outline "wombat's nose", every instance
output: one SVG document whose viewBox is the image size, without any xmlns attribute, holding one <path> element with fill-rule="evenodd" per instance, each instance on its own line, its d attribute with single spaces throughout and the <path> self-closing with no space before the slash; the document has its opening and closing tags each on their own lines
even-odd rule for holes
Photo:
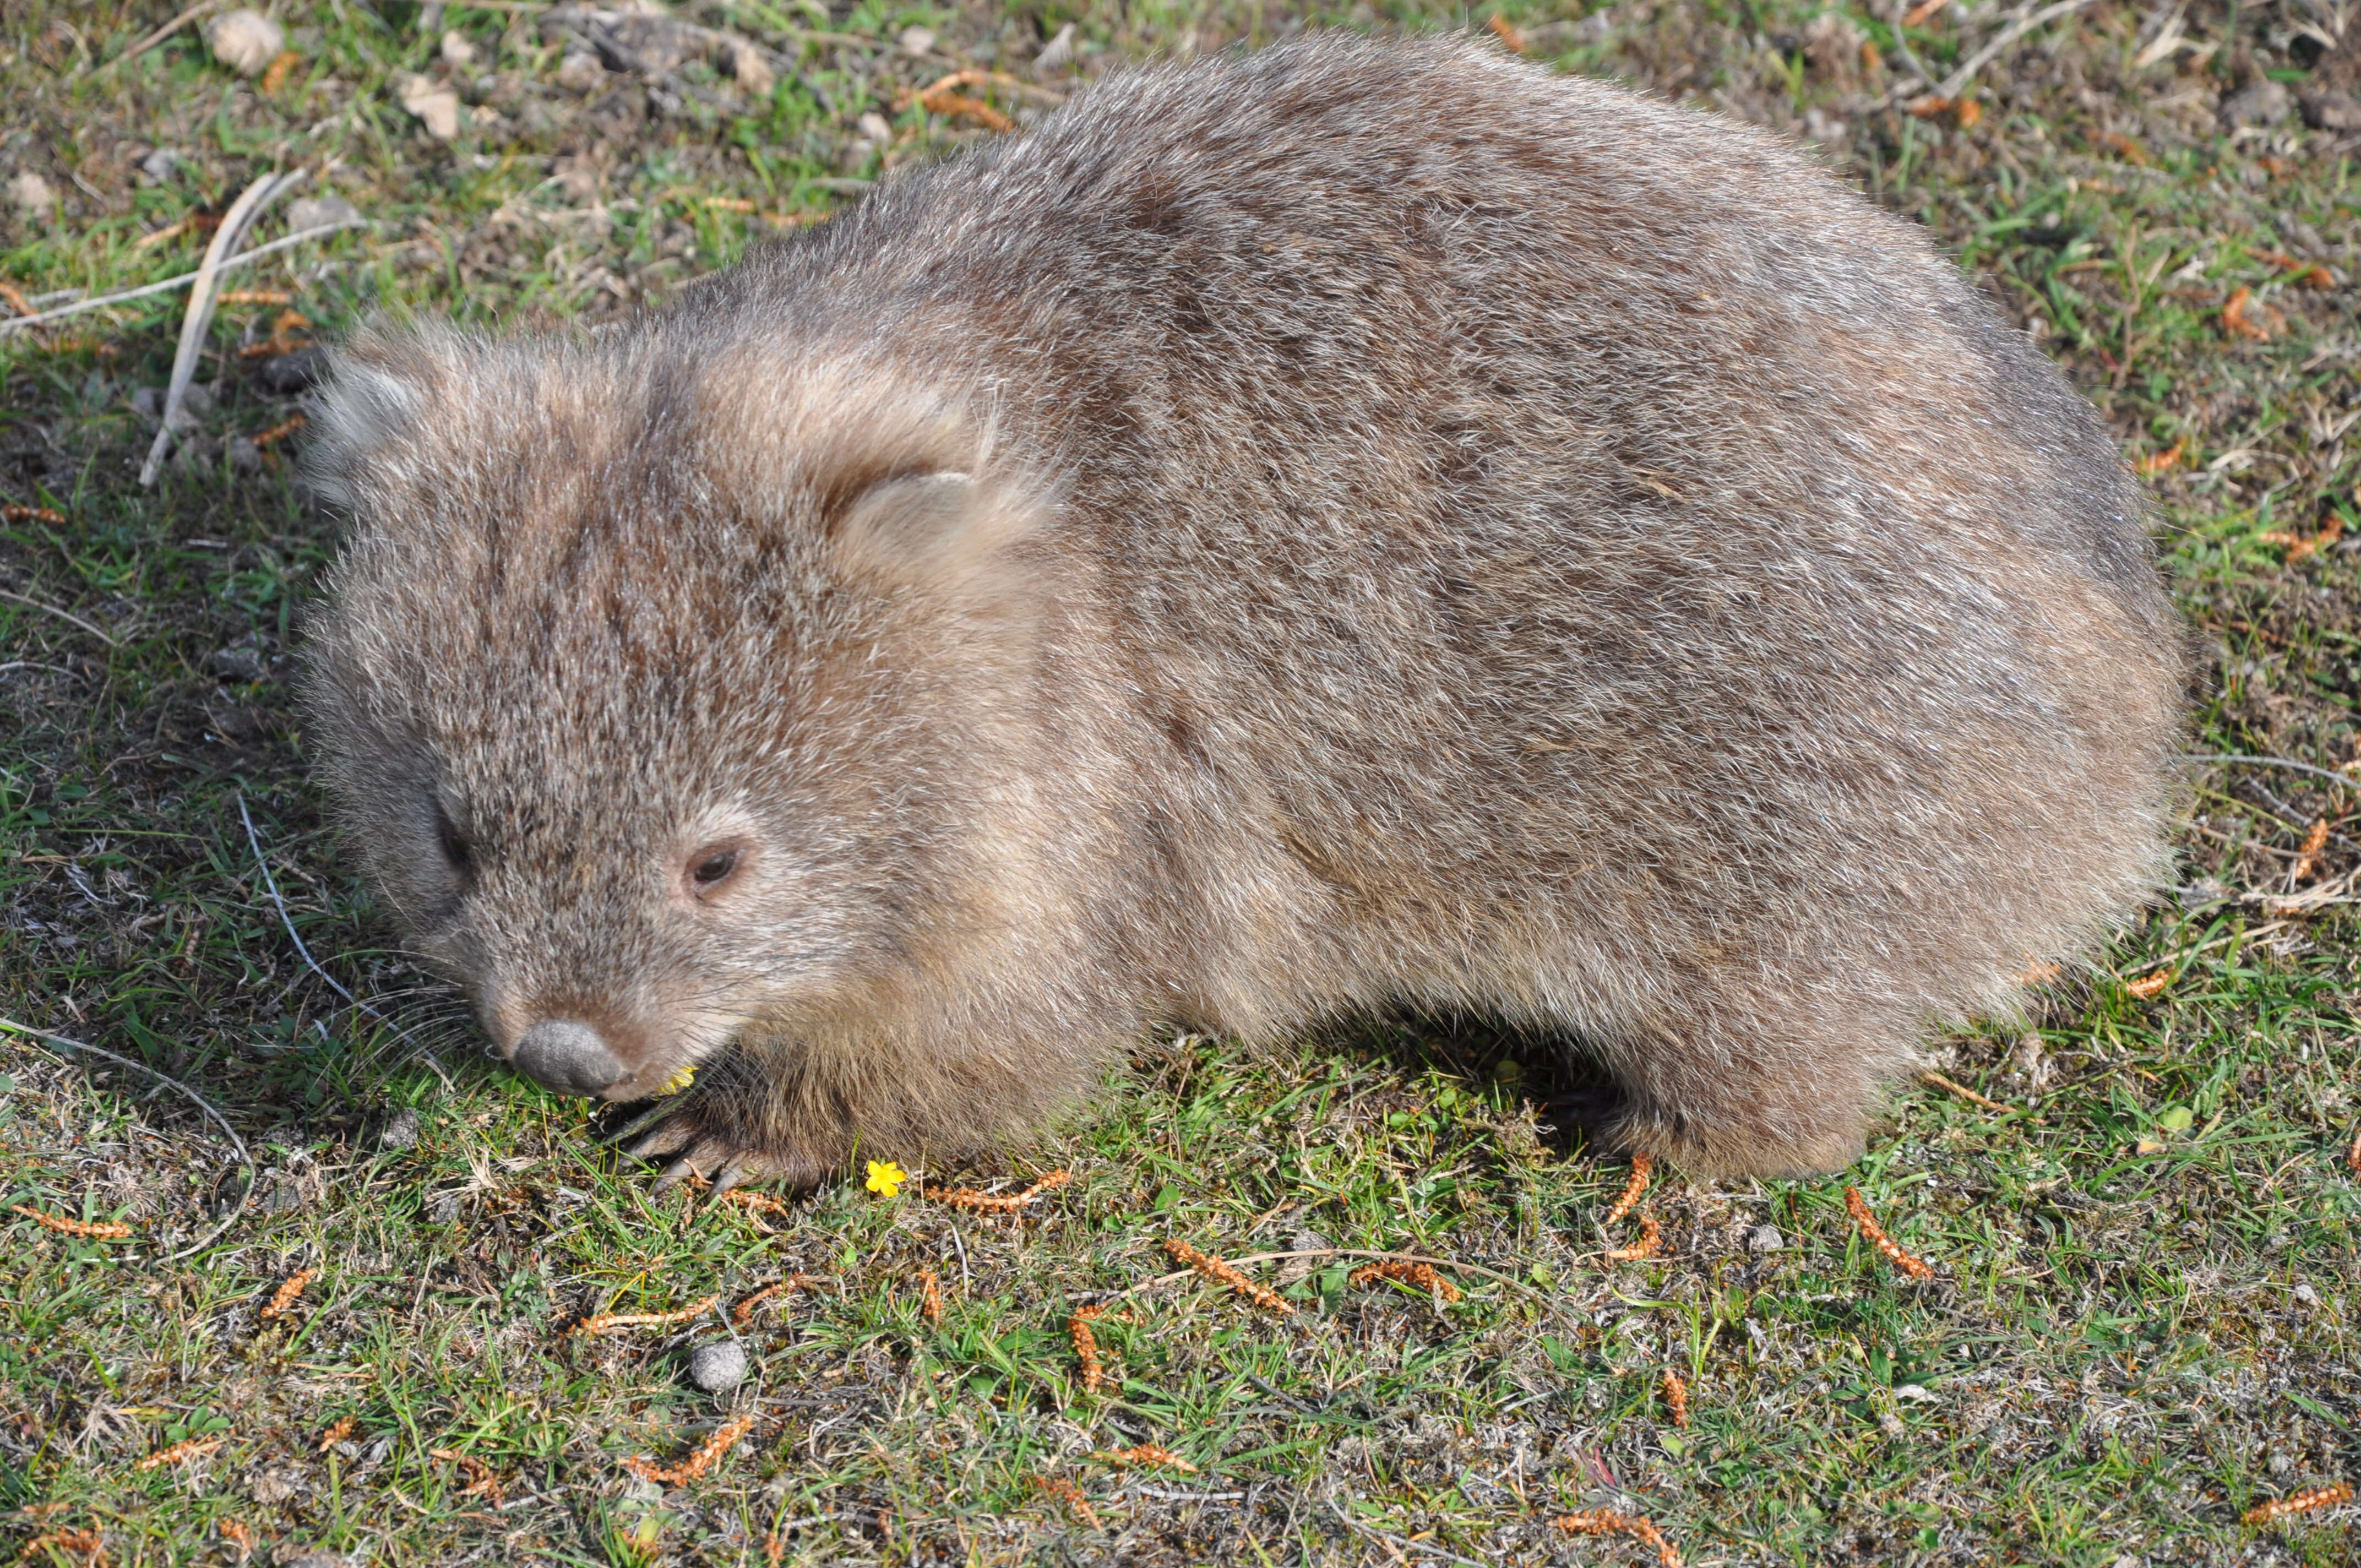
<svg viewBox="0 0 2361 1568">
<path fill-rule="evenodd" d="M 572 1020 L 550 1020 L 534 1025 L 521 1036 L 511 1054 L 511 1065 L 544 1085 L 561 1091 L 588 1097 L 625 1077 L 625 1070 L 597 1029 L 588 1025 Z"/>
</svg>

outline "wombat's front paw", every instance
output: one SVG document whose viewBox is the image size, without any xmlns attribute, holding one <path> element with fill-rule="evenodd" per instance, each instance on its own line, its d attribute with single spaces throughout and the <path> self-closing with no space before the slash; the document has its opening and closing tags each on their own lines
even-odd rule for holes
<svg viewBox="0 0 2361 1568">
<path fill-rule="evenodd" d="M 775 1182 L 797 1191 L 814 1189 L 840 1168 L 840 1162 L 829 1163 L 811 1149 L 750 1136 L 743 1128 L 716 1113 L 716 1107 L 694 1091 L 681 1095 L 654 1125 L 631 1141 L 625 1152 L 652 1161 L 673 1155 L 653 1186 L 660 1194 L 690 1176 L 711 1179 L 715 1197 L 747 1182 Z"/>
</svg>

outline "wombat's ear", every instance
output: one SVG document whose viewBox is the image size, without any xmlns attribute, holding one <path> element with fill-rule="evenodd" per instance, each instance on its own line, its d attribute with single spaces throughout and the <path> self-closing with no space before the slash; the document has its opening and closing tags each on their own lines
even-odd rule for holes
<svg viewBox="0 0 2361 1568">
<path fill-rule="evenodd" d="M 1043 499 L 1007 483 L 980 478 L 964 471 L 944 470 L 885 478 L 868 487 L 845 503 L 830 532 L 840 559 L 856 575 L 878 587 L 916 587 L 948 589 L 990 577 L 1007 549 L 1040 524 L 1047 511 Z"/>
<path fill-rule="evenodd" d="M 434 402 L 436 389 L 450 378 L 453 345 L 432 338 L 367 331 L 334 355 L 328 378 L 309 401 L 309 427 L 303 445 L 302 477 L 309 488 L 323 500 L 348 510 L 369 495 L 400 477 L 378 472 L 386 455 L 412 435 Z"/>
</svg>

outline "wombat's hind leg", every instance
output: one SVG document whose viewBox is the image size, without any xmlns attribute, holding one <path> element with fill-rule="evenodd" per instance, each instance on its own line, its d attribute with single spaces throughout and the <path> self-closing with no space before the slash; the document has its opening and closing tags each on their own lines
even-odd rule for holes
<svg viewBox="0 0 2361 1568">
<path fill-rule="evenodd" d="M 1666 1160 L 1692 1176 L 1809 1177 L 1834 1173 L 1860 1157 L 1880 1093 L 1878 1029 L 1821 1036 L 1763 1031 L 1735 1038 L 1719 1029 L 1697 1029 L 1693 1022 L 1678 1034 L 1670 1028 L 1644 1046 L 1614 1050 L 1609 1064 L 1625 1099 L 1602 1129 L 1609 1146 Z"/>
</svg>

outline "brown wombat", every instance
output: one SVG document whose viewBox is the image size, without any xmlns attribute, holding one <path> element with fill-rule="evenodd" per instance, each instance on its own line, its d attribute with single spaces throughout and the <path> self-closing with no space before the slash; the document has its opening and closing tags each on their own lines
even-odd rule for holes
<svg viewBox="0 0 2361 1568">
<path fill-rule="evenodd" d="M 610 331 L 492 341 L 440 331 L 368 335 L 347 350 L 315 422 L 314 478 L 353 527 L 310 641 L 313 729 L 350 839 L 416 948 L 464 982 L 500 1050 L 546 1085 L 624 1101 L 698 1072 L 642 1150 L 719 1179 L 820 1180 L 857 1155 L 946 1160 L 1039 1124 L 1159 1025 L 1269 1040 L 1344 1012 L 1405 1005 L 1550 1031 L 1597 1058 L 1623 1094 L 1609 1138 L 1701 1172 L 1817 1172 L 1854 1156 L 1882 1087 L 1938 1021 L 2009 1006 L 2030 969 L 2085 947 L 2162 872 L 2180 659 L 2131 481 L 2095 416 L 1926 242 L 1763 133 L 1459 44 L 1325 40 L 1112 77 L 1029 134 L 890 181 L 857 207 Z"/>
</svg>

